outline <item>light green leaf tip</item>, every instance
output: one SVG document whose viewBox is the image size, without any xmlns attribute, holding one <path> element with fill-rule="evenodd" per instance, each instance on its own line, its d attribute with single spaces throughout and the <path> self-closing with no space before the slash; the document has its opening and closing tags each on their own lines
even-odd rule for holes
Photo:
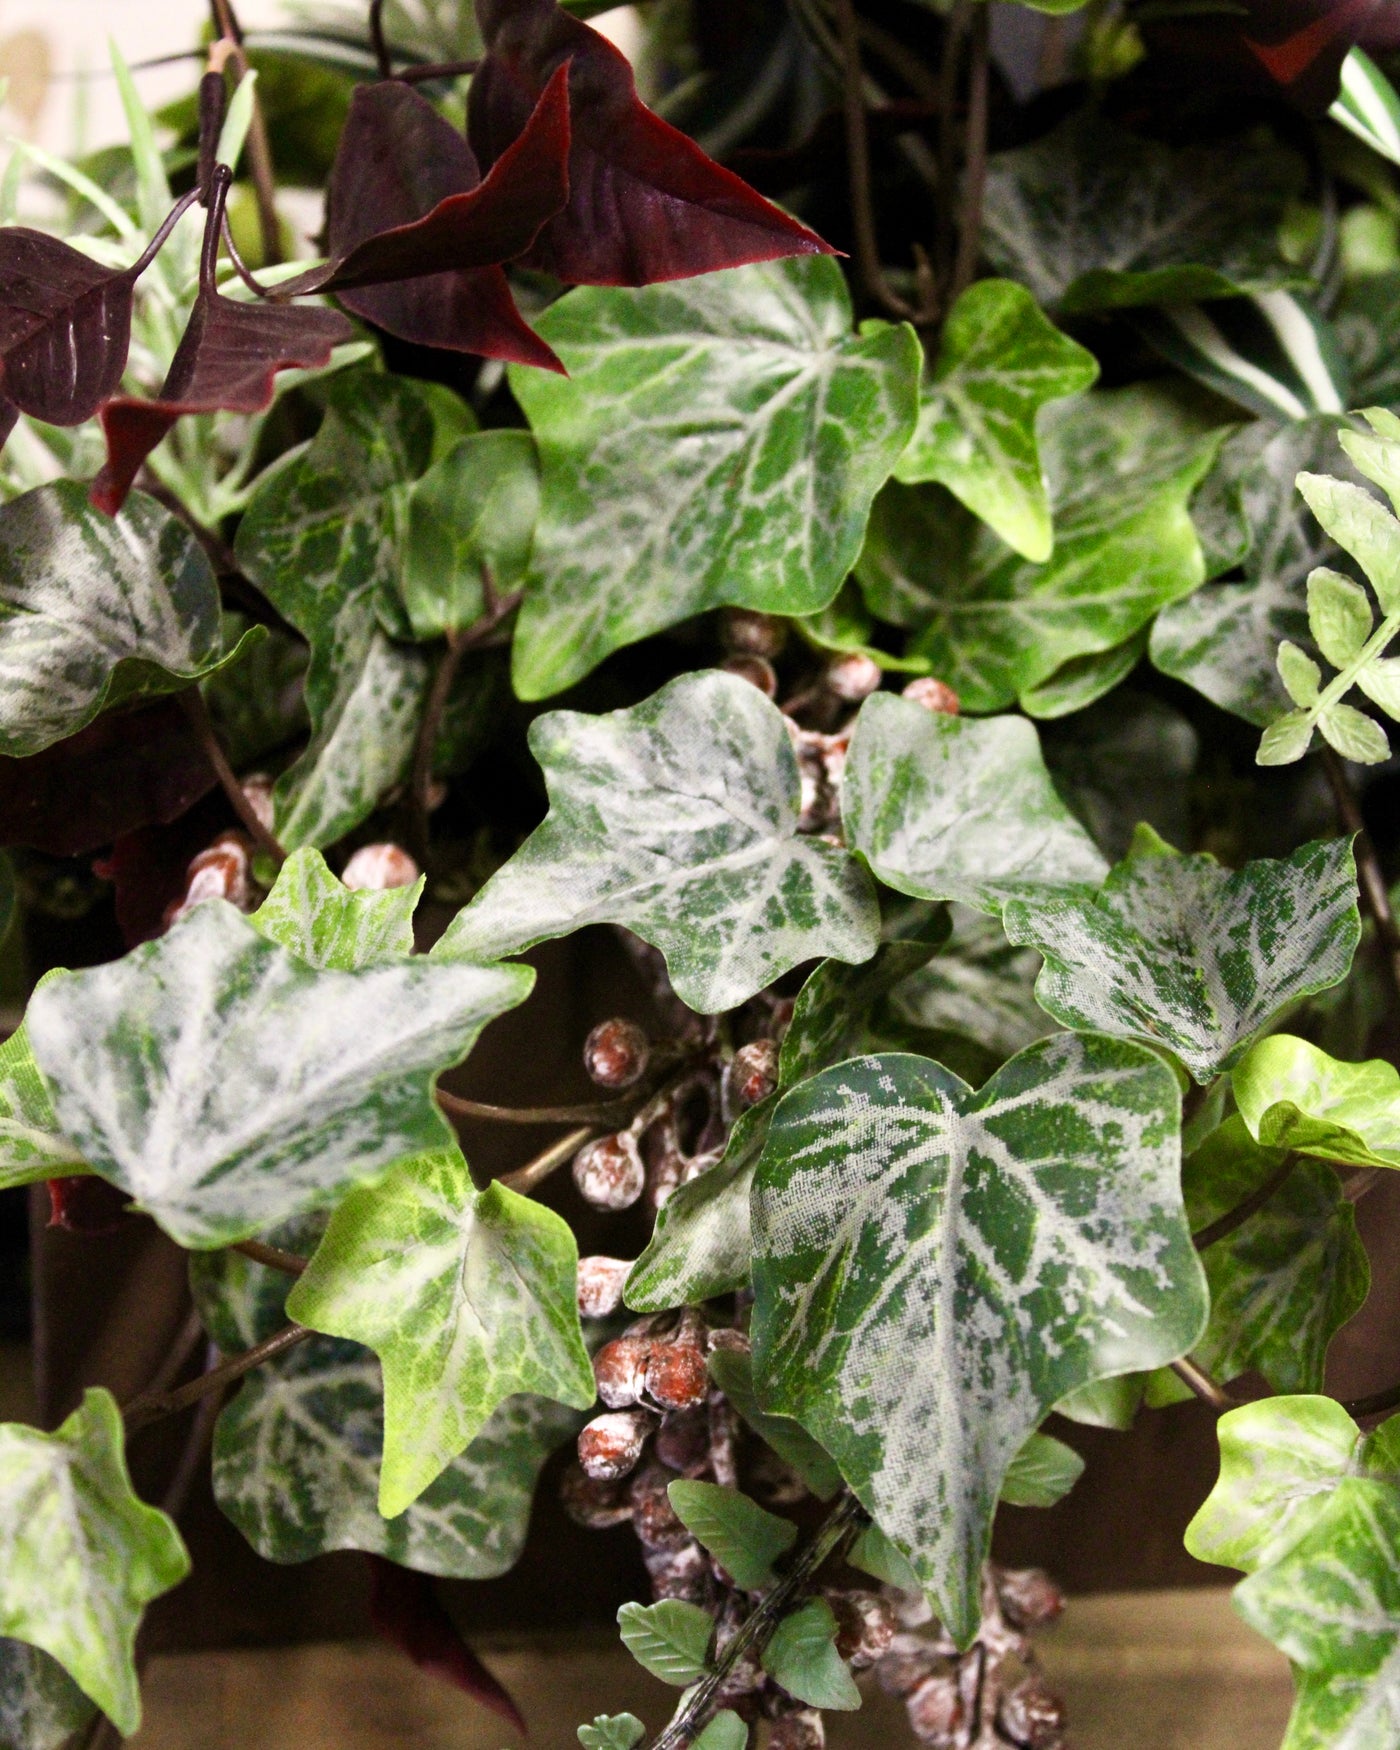
<svg viewBox="0 0 1400 1750">
<path fill-rule="evenodd" d="M 49 1092 L 32 1057 L 26 1023 L 22 1023 L 0 1047 L 0 1189 L 15 1187 L 51 1177 L 80 1174 L 90 1170 L 80 1153 L 61 1134 Z M 60 974 L 48 972 L 35 989 L 42 988 Z"/>
<path fill-rule="evenodd" d="M 577 1730 L 577 1735 L 585 1750 L 631 1750 L 645 1734 L 644 1723 L 631 1713 L 625 1712 L 615 1715 L 597 1715 L 591 1724 L 581 1725 Z"/>
<path fill-rule="evenodd" d="M 772 1561 L 792 1547 L 799 1530 L 793 1522 L 765 1510 L 737 1489 L 699 1481 L 680 1479 L 669 1484 L 668 1495 L 676 1514 L 693 1535 L 728 1572 L 739 1589 L 751 1592 L 773 1583 Z"/>
<path fill-rule="evenodd" d="M 425 884 L 423 876 L 410 885 L 379 891 L 351 891 L 331 872 L 319 851 L 306 847 L 292 853 L 281 868 L 273 889 L 251 920 L 260 933 L 317 969 L 350 971 L 407 957 L 414 950 L 413 916 Z"/>
<path fill-rule="evenodd" d="M 1232 1073 L 1232 1088 L 1241 1115 L 1255 1141 L 1266 1147 L 1293 1150 L 1333 1162 L 1361 1166 L 1400 1167 L 1400 1070 L 1380 1059 L 1352 1064 L 1338 1060 L 1305 1040 L 1279 1033 L 1258 1043 Z"/>
</svg>

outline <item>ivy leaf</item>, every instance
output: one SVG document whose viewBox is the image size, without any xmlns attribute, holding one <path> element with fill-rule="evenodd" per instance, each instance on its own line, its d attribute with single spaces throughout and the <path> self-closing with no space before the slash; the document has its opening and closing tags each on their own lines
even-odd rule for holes
<svg viewBox="0 0 1400 1750">
<path fill-rule="evenodd" d="M 411 885 L 379 891 L 351 891 L 331 872 L 318 851 L 305 847 L 286 858 L 271 892 L 250 921 L 267 940 L 280 944 L 299 959 L 320 970 L 348 971 L 404 959 L 414 951 L 413 915 L 425 884 L 422 876 Z"/>
<path fill-rule="evenodd" d="M 523 1000 L 534 978 L 526 968 L 449 967 L 418 959 L 343 972 L 317 970 L 266 938 L 231 905 L 211 900 L 195 908 L 167 935 L 106 966 L 61 975 L 31 998 L 27 1024 L 34 1057 L 51 1093 L 60 1128 L 101 1176 L 125 1190 L 179 1243 L 193 1249 L 230 1245 L 298 1212 L 334 1202 L 350 1185 L 374 1178 L 405 1157 L 446 1146 L 452 1135 L 431 1097 L 434 1074 L 465 1056 L 486 1022 Z"/>
<path fill-rule="evenodd" d="M 613 651 L 707 609 L 730 604 L 787 615 L 812 614 L 834 599 L 860 549 L 871 502 L 909 440 L 917 411 L 920 352 L 913 330 L 871 321 L 854 335 L 846 282 L 834 262 L 810 259 L 713 275 L 689 284 L 635 293 L 592 289 L 573 292 L 549 308 L 539 326 L 570 372 L 568 380 L 516 370 L 510 381 L 540 445 L 543 508 L 514 648 L 514 679 L 521 698 L 538 700 L 571 685 Z"/>
<path fill-rule="evenodd" d="M 739 1590 L 756 1591 L 773 1583 L 772 1562 L 793 1546 L 799 1531 L 793 1522 L 766 1511 L 739 1490 L 706 1482 L 679 1479 L 668 1486 L 669 1501 L 683 1524 L 728 1573 Z"/>
<path fill-rule="evenodd" d="M 1013 1459 L 1002 1484 L 1000 1500 L 1010 1505 L 1029 1508 L 1049 1508 L 1068 1494 L 1083 1473 L 1086 1461 L 1064 1442 L 1034 1431 Z"/>
<path fill-rule="evenodd" d="M 337 1208 L 318 1250 L 287 1300 L 288 1316 L 327 1335 L 360 1342 L 378 1354 L 384 1370 L 385 1435 L 378 1504 L 386 1519 L 403 1512 L 475 1438 L 503 1400 L 526 1392 L 586 1410 L 597 1398 L 593 1371 L 583 1343 L 576 1302 L 577 1246 L 561 1216 L 497 1183 L 478 1193 L 460 1151 L 453 1146 L 400 1163 L 375 1188 L 351 1192 Z"/>
<path fill-rule="evenodd" d="M 653 1676 L 682 1688 L 701 1677 L 706 1669 L 714 1622 L 708 1613 L 695 1604 L 669 1598 L 651 1606 L 627 1602 L 618 1609 L 617 1618 L 623 1642 L 639 1664 Z"/>
<path fill-rule="evenodd" d="M 908 483 L 940 481 L 1023 557 L 1039 563 L 1049 558 L 1053 547 L 1051 515 L 1036 435 L 1036 416 L 1043 405 L 1087 389 L 1099 375 L 1094 356 L 1053 327 L 1026 288 L 1008 280 L 988 279 L 968 287 L 948 314 L 931 383 L 926 384 L 914 436 L 895 469 L 895 478 Z"/>
<path fill-rule="evenodd" d="M 992 912 L 1010 898 L 1098 883 L 1107 865 L 1058 795 L 1041 758 L 1035 728 L 1023 718 L 1006 716 L 984 721 L 929 712 L 913 702 L 877 692 L 864 703 L 850 747 L 843 780 L 843 817 L 849 843 L 865 857 L 879 879 L 897 891 L 928 899 L 949 899 Z"/>
<path fill-rule="evenodd" d="M 222 650 L 219 595 L 210 564 L 188 530 L 154 501 L 140 494 L 115 522 L 91 507 L 82 481 L 62 480 L 34 489 L 0 507 L 0 754 L 33 755 L 90 724 L 104 707 L 139 696 L 178 691 L 238 655 Z"/>
<path fill-rule="evenodd" d="M 77 1174 L 88 1170 L 82 1156 L 60 1132 L 49 1092 L 40 1075 L 29 1044 L 27 1024 L 23 1022 L 0 1047 L 0 1190 L 46 1179 Z M 40 989 L 58 974 L 50 973 L 41 982 Z"/>
<path fill-rule="evenodd" d="M 1021 691 L 1019 703 L 1028 716 L 1041 720 L 1053 720 L 1083 711 L 1115 689 L 1131 674 L 1148 650 L 1149 628 L 1143 626 L 1129 638 L 1107 650 L 1085 653 L 1064 663 L 1045 680 Z"/>
<path fill-rule="evenodd" d="M 1302 192 L 1301 164 L 1276 144 L 1172 147 L 1127 133 L 1085 109 L 1032 145 L 995 154 L 988 163 L 983 248 L 996 269 L 1028 286 L 1040 303 L 1074 313 L 1162 303 L 1179 304 L 1268 289 L 1296 278 L 1279 251 L 1278 230 L 1287 202 Z"/>
<path fill-rule="evenodd" d="M 117 388 L 127 364 L 136 273 L 129 269 L 113 270 L 57 238 L 27 227 L 0 228 L 0 355 L 6 400 L 13 408 L 47 424 L 70 427 L 86 421 Z"/>
<path fill-rule="evenodd" d="M 1260 1208 L 1234 1231 L 1207 1247 L 1202 1255 L 1211 1297 L 1211 1320 L 1194 1356 L 1209 1373 L 1226 1382 L 1256 1368 L 1279 1393 L 1321 1391 L 1327 1350 L 1333 1336 L 1361 1307 L 1369 1290 L 1370 1274 L 1366 1251 L 1357 1232 L 1353 1210 L 1329 1164 L 1300 1161 Z M 1264 1148 L 1253 1141 L 1243 1120 L 1236 1115 L 1210 1135 L 1186 1162 L 1182 1179 L 1189 1220 L 1197 1233 L 1243 1204 L 1265 1184 L 1286 1159 L 1286 1150 Z"/>
<path fill-rule="evenodd" d="M 570 283 L 638 286 L 791 255 L 832 252 L 821 239 L 710 159 L 689 139 L 640 103 L 630 63 L 608 40 L 549 0 L 477 0 L 477 16 L 487 53 L 471 82 L 467 131 L 477 155 L 488 166 L 503 162 L 519 137 L 531 105 L 566 68 L 572 129 L 568 161 L 568 204 L 543 229 L 523 263 Z"/>
<path fill-rule="evenodd" d="M 878 910 L 868 876 L 844 850 L 797 834 L 799 786 L 797 763 L 781 714 L 756 688 L 736 677 L 713 671 L 681 676 L 638 706 L 598 716 L 553 711 L 531 724 L 529 746 L 545 773 L 551 808 L 545 821 L 452 923 L 433 951 L 438 959 L 494 960 L 594 923 L 620 923 L 663 951 L 676 993 L 698 1012 L 717 1012 L 740 1004 L 800 961 L 824 954 L 859 963 L 878 946 Z"/>
<path fill-rule="evenodd" d="M 780 1621 L 762 1654 L 762 1667 L 789 1695 L 811 1707 L 851 1711 L 861 1706 L 861 1694 L 836 1648 L 837 1622 L 829 1602 L 821 1598 L 811 1598 Z"/>
<path fill-rule="evenodd" d="M 61 1750 L 73 1735 L 89 1724 L 95 1713 L 94 1706 L 57 1661 L 37 1647 L 18 1640 L 0 1638 L 0 1746 L 5 1750 Z"/>
<path fill-rule="evenodd" d="M 1382 1059 L 1353 1064 L 1336 1060 L 1308 1042 L 1284 1033 L 1259 1041 L 1232 1074 L 1232 1089 L 1239 1111 L 1252 1137 L 1263 1147 L 1295 1151 L 1337 1163 L 1360 1166 L 1400 1167 L 1400 1071 Z"/>
<path fill-rule="evenodd" d="M 52 1435 L 15 1423 L 0 1425 L 0 1522 L 5 1528 L 0 1574 L 0 1633 L 38 1647 L 58 1661 L 126 1737 L 136 1732 L 141 1711 L 134 1657 L 135 1637 L 144 1605 L 177 1585 L 189 1572 L 190 1560 L 172 1520 L 135 1497 L 125 1465 L 121 1414 L 108 1391 L 91 1388 L 78 1407 Z"/>
<path fill-rule="evenodd" d="M 1208 855 L 1182 856 L 1148 827 L 1140 826 L 1127 857 L 1111 871 L 1098 894 L 1072 894 L 1034 901 L 1012 900 L 1003 916 L 1010 941 L 1035 947 L 1046 959 L 1035 990 L 1040 1005 L 1069 1027 L 1146 1040 L 1171 1049 L 1203 1086 L 1239 1061 L 1254 1039 L 1300 998 L 1337 985 L 1348 973 L 1360 935 L 1355 868 L 1349 839 L 1314 841 L 1281 860 L 1260 859 L 1230 873 Z"/>
<path fill-rule="evenodd" d="M 736 1350 L 715 1349 L 707 1357 L 710 1375 L 738 1415 L 801 1479 L 818 1500 L 830 1500 L 841 1487 L 841 1476 L 836 1464 L 797 1422 L 784 1416 L 770 1415 L 761 1409 L 754 1388 L 750 1355 Z"/>
<path fill-rule="evenodd" d="M 911 1563 L 948 1631 L 966 1645 L 980 1620 L 979 1582 L 996 1501 L 1012 1461 L 1052 1406 L 1078 1385 L 1171 1360 L 1192 1346 L 1206 1318 L 1204 1282 L 1179 1201 L 1178 1086 L 1166 1064 L 1141 1048 L 1100 1037 L 1056 1036 L 1025 1049 L 976 1092 L 940 1065 L 897 1053 L 837 1065 L 786 1093 L 778 1108 L 754 1185 L 754 1374 L 766 1409 L 796 1417 L 837 1460 L 848 1483 Z"/>
<path fill-rule="evenodd" d="M 899 1020 L 927 1032 L 960 1036 L 979 1045 L 996 1060 L 989 1069 L 1053 1029 L 1050 1019 L 1035 1000 L 1034 985 L 1043 962 L 1035 951 L 1008 942 L 1000 920 L 963 906 L 952 906 L 952 934 L 939 954 L 903 979 L 890 994 L 890 1010 Z"/>
<path fill-rule="evenodd" d="M 617 1715 L 598 1715 L 591 1724 L 581 1725 L 577 1730 L 577 1735 L 585 1750 L 632 1750 L 645 1734 L 645 1725 L 635 1715 L 625 1712 Z"/>
</svg>

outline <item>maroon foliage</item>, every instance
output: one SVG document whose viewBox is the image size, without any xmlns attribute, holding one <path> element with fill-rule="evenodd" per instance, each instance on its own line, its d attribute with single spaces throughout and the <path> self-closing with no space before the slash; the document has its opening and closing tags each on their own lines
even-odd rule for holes
<svg viewBox="0 0 1400 1750">
<path fill-rule="evenodd" d="M 25 227 L 0 228 L 0 363 L 6 400 L 19 411 L 54 425 L 74 425 L 88 418 L 118 388 L 129 348 L 135 269 L 113 271 L 56 238 Z"/>
<path fill-rule="evenodd" d="M 527 1730 L 524 1719 L 512 1697 L 464 1641 L 438 1597 L 431 1577 L 400 1567 L 378 1556 L 369 1556 L 372 1572 L 371 1621 L 376 1633 L 406 1654 L 419 1668 L 459 1688 L 523 1733 Z"/>
<path fill-rule="evenodd" d="M 112 1233 L 129 1219 L 130 1198 L 127 1193 L 101 1179 L 91 1175 L 76 1175 L 46 1180 L 50 1201 L 50 1227 L 59 1227 L 71 1232 L 93 1236 Z"/>
<path fill-rule="evenodd" d="M 1385 32 L 1377 28 L 1386 11 L 1377 0 L 1245 0 L 1227 12 L 1164 18 L 1144 27 L 1154 46 L 1213 75 L 1240 78 L 1259 87 L 1281 92 L 1309 114 L 1323 115 L 1338 95 L 1342 63 L 1353 46 L 1368 40 L 1385 41 Z"/>
<path fill-rule="evenodd" d="M 477 11 L 488 52 L 472 82 L 469 100 L 469 137 L 482 164 L 498 165 L 518 139 L 541 92 L 567 66 L 573 128 L 567 207 L 545 225 L 523 262 L 571 283 L 641 285 L 797 254 L 833 252 L 819 237 L 760 196 L 641 103 L 629 63 L 605 38 L 549 0 L 477 0 Z"/>
</svg>

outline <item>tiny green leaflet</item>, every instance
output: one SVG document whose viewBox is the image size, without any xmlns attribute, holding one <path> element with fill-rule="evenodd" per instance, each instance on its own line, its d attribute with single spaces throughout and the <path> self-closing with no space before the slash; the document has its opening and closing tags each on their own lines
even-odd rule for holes
<svg viewBox="0 0 1400 1750">
<path fill-rule="evenodd" d="M 1380 1058 L 1360 1063 L 1341 1062 L 1307 1041 L 1282 1033 L 1260 1041 L 1232 1073 L 1232 1087 L 1238 1109 L 1253 1138 L 1264 1147 L 1293 1150 L 1329 1161 L 1358 1166 L 1400 1167 L 1400 1071 Z"/>
<path fill-rule="evenodd" d="M 668 1485 L 669 1500 L 681 1522 L 730 1575 L 736 1587 L 745 1591 L 756 1591 L 773 1583 L 772 1561 L 792 1547 L 799 1532 L 794 1522 L 768 1512 L 736 1488 L 681 1478 Z"/>
<path fill-rule="evenodd" d="M 808 255 L 637 289 L 581 286 L 549 307 L 537 327 L 568 367 L 568 378 L 515 366 L 509 380 L 537 439 L 542 472 L 542 510 L 514 647 L 514 681 L 522 699 L 546 698 L 581 678 L 613 651 L 707 609 L 732 604 L 787 615 L 815 613 L 834 598 L 859 551 L 870 503 L 904 449 L 916 420 L 921 352 L 913 330 L 870 320 L 855 335 L 845 278 L 830 258 Z"/>
<path fill-rule="evenodd" d="M 1098 892 L 1011 901 L 1003 915 L 1009 940 L 1036 948 L 1046 959 L 1035 990 L 1041 1006 L 1067 1026 L 1141 1039 L 1171 1049 L 1201 1085 L 1238 1062 L 1254 1039 L 1303 997 L 1339 984 L 1348 973 L 1360 935 L 1355 869 L 1349 838 L 1316 841 L 1279 860 L 1257 859 L 1237 872 L 1225 871 L 1210 855 L 1183 856 L 1148 827 L 1140 825 L 1126 858 L 1113 869 Z"/>
<path fill-rule="evenodd" d="M 1053 548 L 1052 520 L 1036 436 L 1036 415 L 1043 405 L 1087 389 L 1099 375 L 1095 358 L 1051 324 L 1026 288 L 1009 280 L 987 279 L 968 287 L 947 315 L 931 378 L 925 386 L 915 433 L 895 469 L 895 478 L 908 483 L 939 480 L 1025 559 L 1043 563 Z"/>
<path fill-rule="evenodd" d="M 351 1184 L 371 1180 L 405 1157 L 446 1146 L 452 1134 L 432 1098 L 435 1075 L 464 1057 L 487 1022 L 525 999 L 534 978 L 528 968 L 451 966 L 416 958 L 345 971 L 317 969 L 265 937 L 231 905 L 213 898 L 197 906 L 166 935 L 109 964 L 56 978 L 32 997 L 27 1022 L 33 1056 L 51 1094 L 59 1127 L 94 1169 L 132 1195 L 179 1243 L 196 1248 L 229 1245 L 297 1212 L 334 1202 Z"/>
<path fill-rule="evenodd" d="M 631 1750 L 645 1734 L 645 1725 L 634 1715 L 626 1712 L 616 1715 L 597 1715 L 590 1724 L 581 1725 L 577 1730 L 577 1735 L 585 1750 Z"/>
<path fill-rule="evenodd" d="M 15 1423 L 0 1425 L 0 1634 L 37 1646 L 54 1658 L 127 1737 L 137 1731 L 141 1712 L 134 1652 L 136 1634 L 145 1604 L 176 1586 L 189 1571 L 189 1557 L 171 1518 L 135 1497 L 125 1463 L 121 1414 L 109 1392 L 90 1388 L 78 1407 L 52 1435 Z"/>
<path fill-rule="evenodd" d="M 861 1694 L 836 1647 L 837 1622 L 830 1604 L 823 1598 L 810 1598 L 780 1621 L 762 1654 L 762 1668 L 790 1695 L 809 1706 L 834 1710 L 853 1710 L 861 1706 Z"/>
<path fill-rule="evenodd" d="M 1042 1508 L 1053 1506 L 1071 1490 L 1084 1471 L 1084 1459 L 1064 1442 L 1039 1432 L 1033 1432 L 1012 1461 L 1002 1484 L 1000 1500 L 1012 1506 Z"/>
<path fill-rule="evenodd" d="M 977 1093 L 937 1063 L 902 1053 L 863 1058 L 828 1069 L 782 1096 L 754 1183 L 754 1378 L 764 1408 L 797 1418 L 839 1463 L 848 1483 L 913 1566 L 945 1626 L 965 1645 L 980 1620 L 979 1579 L 998 1493 L 1013 1459 L 1052 1406 L 1080 1384 L 1175 1359 L 1198 1339 L 1207 1313 L 1204 1279 L 1186 1227 L 1179 1186 L 1179 1096 L 1174 1075 L 1154 1053 L 1101 1036 L 1057 1035 L 1022 1050 Z"/>
<path fill-rule="evenodd" d="M 868 959 L 878 944 L 878 907 L 868 874 L 846 850 L 797 833 L 800 775 L 782 715 L 757 689 L 735 675 L 704 671 L 679 677 L 637 706 L 597 716 L 558 710 L 534 720 L 529 746 L 545 772 L 551 807 L 547 819 L 458 915 L 432 952 L 436 960 L 495 960 L 592 923 L 619 922 L 662 950 L 677 994 L 694 1009 L 708 1013 L 735 1007 L 802 960 L 825 955 L 857 963 Z"/>
<path fill-rule="evenodd" d="M 306 846 L 287 857 L 268 896 L 250 921 L 262 935 L 286 948 L 299 959 L 321 970 L 352 970 L 408 957 L 414 950 L 413 916 L 424 887 L 423 877 L 409 885 L 380 891 L 350 891 L 329 869 L 319 851 Z"/>
<path fill-rule="evenodd" d="M 704 1675 L 715 1624 L 709 1614 L 698 1606 L 681 1600 L 667 1599 L 647 1607 L 631 1601 L 619 1607 L 617 1618 L 623 1643 L 647 1672 L 666 1682 L 682 1688 Z"/>
<path fill-rule="evenodd" d="M 745 1720 L 731 1709 L 723 1709 L 715 1713 L 693 1741 L 692 1750 L 744 1750 L 749 1740 L 749 1727 Z"/>
</svg>

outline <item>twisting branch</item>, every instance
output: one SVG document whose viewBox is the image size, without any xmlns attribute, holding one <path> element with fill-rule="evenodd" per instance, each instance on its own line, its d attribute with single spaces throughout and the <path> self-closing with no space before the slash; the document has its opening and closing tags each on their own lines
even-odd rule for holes
<svg viewBox="0 0 1400 1750">
<path fill-rule="evenodd" d="M 779 1582 L 764 1596 L 725 1647 L 711 1672 L 698 1684 L 661 1734 L 653 1742 L 649 1750 L 679 1750 L 696 1736 L 731 1672 L 748 1653 L 761 1654 L 789 1609 L 827 1560 L 868 1522 L 868 1515 L 855 1496 L 845 1493 Z"/>
<path fill-rule="evenodd" d="M 1237 1230 L 1253 1215 L 1265 1206 L 1291 1175 L 1298 1162 L 1298 1154 L 1290 1152 L 1279 1166 L 1242 1202 L 1193 1235 L 1193 1242 L 1197 1251 L 1202 1252 Z"/>
<path fill-rule="evenodd" d="M 1171 1369 L 1190 1389 L 1195 1395 L 1218 1412 L 1223 1412 L 1240 1406 L 1243 1401 L 1236 1398 L 1222 1387 L 1203 1369 L 1188 1356 L 1171 1363 Z"/>
<path fill-rule="evenodd" d="M 395 75 L 401 82 L 412 83 L 453 79 L 474 74 L 482 66 L 479 57 L 438 63 L 423 63 L 402 69 Z"/>
<path fill-rule="evenodd" d="M 248 156 L 257 205 L 264 265 L 275 265 L 282 260 L 280 230 L 276 208 L 274 171 L 264 112 L 257 91 L 254 87 L 252 114 L 247 143 Z M 216 32 L 233 45 L 230 54 L 241 80 L 249 76 L 250 66 L 243 44 L 243 33 L 233 9 L 232 0 L 210 0 Z"/>
<path fill-rule="evenodd" d="M 466 1099 L 439 1089 L 437 1093 L 438 1104 L 449 1117 L 515 1124 L 585 1124 L 591 1126 L 603 1126 L 628 1120 L 636 1113 L 638 1104 L 636 1098 L 572 1105 L 529 1107 L 508 1107 Z"/>
<path fill-rule="evenodd" d="M 1354 847 L 1360 888 L 1364 903 L 1374 922 L 1395 992 L 1400 995 L 1400 929 L 1394 915 L 1379 858 L 1363 817 L 1358 798 L 1342 760 L 1331 748 L 1323 747 L 1322 759 L 1339 818 L 1345 830 L 1356 838 Z"/>
<path fill-rule="evenodd" d="M 963 192 L 956 259 L 948 294 L 949 306 L 972 283 L 980 254 L 987 166 L 990 41 L 989 5 L 976 5 L 970 28 L 970 54 Z"/>
<path fill-rule="evenodd" d="M 198 1401 L 211 1392 L 222 1389 L 262 1364 L 279 1356 L 314 1334 L 309 1328 L 290 1323 L 268 1339 L 233 1357 L 179 1388 L 164 1392 L 144 1392 L 123 1408 L 123 1419 L 128 1435 L 153 1422 L 175 1413 Z"/>
<path fill-rule="evenodd" d="M 234 811 L 259 848 L 280 864 L 285 861 L 286 852 L 275 837 L 262 822 L 234 772 L 220 744 L 200 688 L 196 683 L 180 692 L 177 697 Z"/>
</svg>

